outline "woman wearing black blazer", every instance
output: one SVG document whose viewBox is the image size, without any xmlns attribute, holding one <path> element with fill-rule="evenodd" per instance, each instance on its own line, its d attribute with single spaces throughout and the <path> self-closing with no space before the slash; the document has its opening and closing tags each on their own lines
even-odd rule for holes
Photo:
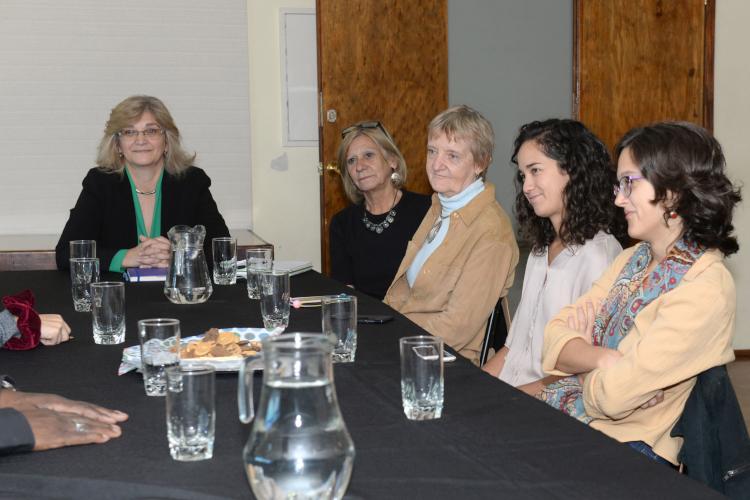
<svg viewBox="0 0 750 500">
<path fill-rule="evenodd" d="M 57 268 L 69 268 L 69 240 L 92 239 L 97 241 L 97 252 L 102 270 L 118 272 L 130 267 L 168 267 L 171 246 L 165 236 L 172 226 L 180 224 L 192 225 L 201 224 L 206 227 L 205 249 L 208 256 L 212 238 L 230 234 L 209 189 L 211 181 L 203 170 L 190 165 L 196 157 L 181 149 L 179 132 L 168 110 L 159 99 L 148 96 L 133 96 L 124 100 L 112 110 L 99 146 L 96 168 L 91 169 L 83 180 L 83 189 L 64 229 L 56 248 Z"/>
</svg>

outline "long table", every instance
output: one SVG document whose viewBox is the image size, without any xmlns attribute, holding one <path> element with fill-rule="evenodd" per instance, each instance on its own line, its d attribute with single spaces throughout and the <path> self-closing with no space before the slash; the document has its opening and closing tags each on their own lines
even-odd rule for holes
<svg viewBox="0 0 750 500">
<path fill-rule="evenodd" d="M 461 357 L 445 366 L 445 408 L 441 420 L 414 422 L 406 420 L 401 407 L 398 338 L 425 332 L 384 304 L 359 293 L 359 314 L 391 314 L 395 320 L 381 325 L 360 325 L 356 363 L 335 365 L 335 383 L 341 410 L 357 451 L 347 498 L 395 498 L 424 499 L 485 498 L 697 499 L 722 498 L 707 487 L 656 463 L 479 370 Z M 93 344 L 90 314 L 73 312 L 67 274 L 55 271 L 0 272 L 0 296 L 30 288 L 36 293 L 38 311 L 61 313 L 72 327 L 75 339 L 62 345 L 21 352 L 0 350 L 0 372 L 14 376 L 21 390 L 55 393 L 125 411 L 130 415 L 121 437 L 106 443 L 0 457 L 0 498 L 17 498 L 24 492 L 34 498 L 252 498 L 240 456 L 251 427 L 238 421 L 236 401 L 236 374 L 217 374 L 217 421 L 214 459 L 186 464 L 171 460 L 166 441 L 164 398 L 145 397 L 141 374 L 116 375 L 123 347 L 137 344 L 136 320 L 152 317 L 175 317 L 181 320 L 183 336 L 199 334 L 211 327 L 261 327 L 259 304 L 247 298 L 244 280 L 233 286 L 216 286 L 208 303 L 197 305 L 173 305 L 164 297 L 161 283 L 126 284 L 127 333 L 125 345 L 101 346 Z M 302 296 L 352 292 L 344 286 L 313 271 L 292 278 L 292 296 Z M 312 308 L 292 310 L 289 331 L 320 331 L 320 310 Z M 256 403 L 260 384 L 256 379 Z"/>
</svg>

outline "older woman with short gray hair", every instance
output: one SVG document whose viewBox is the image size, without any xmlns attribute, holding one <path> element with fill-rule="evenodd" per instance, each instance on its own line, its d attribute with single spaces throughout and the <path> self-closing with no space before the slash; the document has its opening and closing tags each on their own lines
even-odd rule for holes
<svg viewBox="0 0 750 500">
<path fill-rule="evenodd" d="M 480 352 L 488 318 L 498 300 L 507 294 L 513 280 L 519 254 L 510 219 L 495 199 L 494 186 L 485 179 L 494 148 L 494 134 L 491 124 L 477 111 L 467 106 L 454 106 L 437 115 L 429 125 L 426 170 L 434 192 L 431 207 L 415 234 L 385 299 L 387 303 L 432 334 L 443 338 L 445 342 L 475 364 L 479 363 Z"/>
</svg>

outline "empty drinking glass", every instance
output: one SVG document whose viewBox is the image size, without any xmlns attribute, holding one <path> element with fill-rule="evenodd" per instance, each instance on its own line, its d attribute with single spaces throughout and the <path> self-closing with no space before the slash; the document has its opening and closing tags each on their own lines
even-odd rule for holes
<svg viewBox="0 0 750 500">
<path fill-rule="evenodd" d="M 440 337 L 424 336 L 400 338 L 401 380 L 403 411 L 409 420 L 424 420 L 441 418 L 444 394 L 443 363 L 443 341 Z"/>
<path fill-rule="evenodd" d="M 321 305 L 322 329 L 323 333 L 329 336 L 334 345 L 332 354 L 334 362 L 354 362 L 357 344 L 357 301 L 356 297 L 344 294 L 333 296 L 326 296 L 322 298 Z"/>
<path fill-rule="evenodd" d="M 91 306 L 94 343 L 99 344 L 119 344 L 124 342 L 125 338 L 125 288 L 123 282 L 98 282 L 91 284 Z"/>
<path fill-rule="evenodd" d="M 290 279 L 288 271 L 280 270 L 273 270 L 259 272 L 260 296 L 260 306 L 264 327 L 269 330 L 278 330 L 283 331 L 288 326 L 290 311 Z"/>
<path fill-rule="evenodd" d="M 70 265 L 71 289 L 74 310 L 78 312 L 86 312 L 91 311 L 91 297 L 90 285 L 94 282 L 98 282 L 100 278 L 99 258 L 70 258 Z"/>
<path fill-rule="evenodd" d="M 215 371 L 213 367 L 205 365 L 193 365 L 189 367 L 183 366 L 175 366 L 167 369 L 166 413 L 168 443 L 172 458 L 179 461 L 194 461 L 212 458 L 215 433 Z"/>
<path fill-rule="evenodd" d="M 260 271 L 271 271 L 273 263 L 272 249 L 267 248 L 252 248 L 246 250 L 246 276 L 248 295 L 249 299 L 260 299 L 260 291 L 258 277 Z"/>
<path fill-rule="evenodd" d="M 138 321 L 138 329 L 141 346 L 141 361 L 145 391 L 148 396 L 164 396 L 166 391 L 166 369 L 178 365 L 180 357 L 179 351 L 180 343 L 180 321 L 176 319 L 164 318 L 155 319 L 146 319 Z"/>
<path fill-rule="evenodd" d="M 96 246 L 96 240 L 71 240 L 69 243 L 69 259 L 78 258 L 93 258 L 97 257 Z"/>
<path fill-rule="evenodd" d="M 237 271 L 237 255 L 236 251 L 237 243 L 236 239 L 231 237 L 218 237 L 212 239 L 213 267 L 213 277 L 215 285 L 230 285 L 236 283 Z"/>
</svg>

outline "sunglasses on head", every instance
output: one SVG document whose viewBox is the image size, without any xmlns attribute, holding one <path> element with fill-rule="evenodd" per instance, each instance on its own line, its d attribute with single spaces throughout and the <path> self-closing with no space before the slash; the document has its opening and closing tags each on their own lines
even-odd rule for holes
<svg viewBox="0 0 750 500">
<path fill-rule="evenodd" d="M 372 129 L 380 129 L 388 139 L 392 140 L 391 136 L 379 121 L 367 121 L 346 128 L 342 131 L 341 135 L 342 139 L 347 135 L 352 132 L 357 130 Z"/>
</svg>

